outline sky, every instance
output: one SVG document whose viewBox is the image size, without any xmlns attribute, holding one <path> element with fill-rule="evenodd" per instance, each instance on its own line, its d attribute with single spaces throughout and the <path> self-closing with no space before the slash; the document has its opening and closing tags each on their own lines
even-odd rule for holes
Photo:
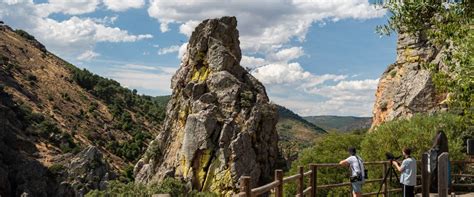
<svg viewBox="0 0 474 197">
<path fill-rule="evenodd" d="M 382 37 L 375 32 L 375 26 L 387 23 L 387 11 L 374 6 L 367 0 L 173 0 L 34 0 L 0 0 L 0 19 L 13 28 L 26 30 L 44 44 L 49 51 L 81 68 L 85 68 L 99 75 L 116 80 L 126 87 L 133 89 L 137 89 L 139 93 L 154 96 L 171 94 L 170 83 L 171 78 L 180 65 L 180 59 L 186 50 L 187 42 L 195 26 L 204 19 L 225 16 L 236 16 L 238 21 L 239 38 L 243 55 L 241 65 L 250 68 L 252 74 L 264 84 L 271 101 L 284 106 L 303 116 L 316 115 L 371 116 L 378 80 L 387 66 L 395 61 L 396 53 L 396 36 Z"/>
</svg>

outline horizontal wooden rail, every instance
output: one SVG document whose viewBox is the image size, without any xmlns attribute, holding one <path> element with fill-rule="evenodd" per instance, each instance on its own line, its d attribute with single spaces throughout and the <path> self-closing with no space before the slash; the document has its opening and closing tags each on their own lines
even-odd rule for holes
<svg viewBox="0 0 474 197">
<path fill-rule="evenodd" d="M 297 179 L 301 176 L 298 174 L 294 175 L 288 177 L 284 177 L 283 179 L 283 183 L 286 183 Z"/>
<path fill-rule="evenodd" d="M 452 174 L 453 177 L 467 177 L 474 178 L 474 175 L 470 174 Z"/>
<path fill-rule="evenodd" d="M 312 187 L 310 187 L 306 188 L 303 192 L 305 194 L 307 194 L 311 191 Z"/>
<path fill-rule="evenodd" d="M 452 184 L 453 186 L 464 187 L 474 187 L 474 184 Z"/>
<path fill-rule="evenodd" d="M 272 189 L 280 184 L 279 181 L 274 181 L 270 183 L 253 189 L 251 191 L 252 195 L 256 196 L 259 195 L 263 194 L 270 191 Z"/>
</svg>

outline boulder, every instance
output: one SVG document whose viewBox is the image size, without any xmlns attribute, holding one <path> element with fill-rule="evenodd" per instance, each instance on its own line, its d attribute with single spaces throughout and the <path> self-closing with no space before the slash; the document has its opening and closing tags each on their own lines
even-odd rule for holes
<svg viewBox="0 0 474 197">
<path fill-rule="evenodd" d="M 281 159 L 277 144 L 278 136 L 275 127 L 278 117 L 275 105 L 270 103 L 262 84 L 243 68 L 239 64 L 241 57 L 238 38 L 237 21 L 235 17 L 221 17 L 223 18 L 206 20 L 197 26 L 190 38 L 186 53 L 182 59 L 180 67 L 173 77 L 171 85 L 173 92 L 167 107 L 167 112 L 162 131 L 150 144 L 144 156 L 137 164 L 134 169 L 136 182 L 148 184 L 159 182 L 166 177 L 170 176 L 183 180 L 195 190 L 204 191 L 210 191 L 222 195 L 230 195 L 238 191 L 239 178 L 244 175 L 252 177 L 251 182 L 252 187 L 270 182 L 277 160 Z"/>
</svg>

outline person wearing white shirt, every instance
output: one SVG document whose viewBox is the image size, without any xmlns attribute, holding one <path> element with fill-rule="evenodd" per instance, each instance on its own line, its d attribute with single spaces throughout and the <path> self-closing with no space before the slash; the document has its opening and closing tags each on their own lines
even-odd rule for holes
<svg viewBox="0 0 474 197">
<path fill-rule="evenodd" d="M 350 166 L 351 170 L 351 180 L 353 197 L 361 197 L 362 195 L 362 186 L 365 180 L 365 173 L 364 169 L 363 160 L 357 155 L 356 154 L 356 148 L 352 147 L 348 149 L 350 156 L 344 160 L 340 161 L 339 164 L 341 165 Z"/>
</svg>

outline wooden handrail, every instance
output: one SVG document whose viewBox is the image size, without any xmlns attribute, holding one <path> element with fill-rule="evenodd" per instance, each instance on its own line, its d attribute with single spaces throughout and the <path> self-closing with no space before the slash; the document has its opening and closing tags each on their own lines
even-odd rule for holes
<svg viewBox="0 0 474 197">
<path fill-rule="evenodd" d="M 297 179 L 301 176 L 298 174 L 296 174 L 288 177 L 284 177 L 283 179 L 283 183 L 286 183 Z"/>
<path fill-rule="evenodd" d="M 252 195 L 256 195 L 254 196 L 260 195 L 264 193 L 268 192 L 272 189 L 279 185 L 281 183 L 278 181 L 274 181 L 270 183 L 256 188 L 253 188 L 251 191 Z"/>
<path fill-rule="evenodd" d="M 298 169 L 298 174 L 292 175 L 287 177 L 283 177 L 283 170 L 276 170 L 274 181 L 259 187 L 251 189 L 250 186 L 250 177 L 241 176 L 240 185 L 240 192 L 237 196 L 253 197 L 267 193 L 274 189 L 275 197 L 283 197 L 283 184 L 292 181 L 296 181 L 298 185 L 297 192 L 297 196 L 303 197 L 309 194 L 309 196 L 314 197 L 317 195 L 319 189 L 327 189 L 337 187 L 350 186 L 351 182 L 346 182 L 333 184 L 317 185 L 317 168 L 320 167 L 347 167 L 334 163 L 316 163 L 314 164 L 310 164 L 310 170 L 305 172 L 301 165 Z M 416 175 L 417 179 L 421 178 L 423 185 L 426 184 L 423 177 L 426 176 L 426 170 L 425 166 L 427 161 L 427 155 L 423 155 L 421 162 L 422 162 L 421 171 L 421 175 Z M 389 161 L 374 161 L 372 162 L 364 162 L 364 165 L 383 165 L 385 172 L 388 168 L 388 165 L 391 165 Z M 387 194 L 390 192 L 398 192 L 402 191 L 400 188 L 396 189 L 389 189 L 384 182 L 384 190 L 379 193 L 383 194 Z M 369 179 L 364 182 L 369 183 L 383 182 L 383 177 L 378 179 Z M 454 177 L 474 177 L 474 175 L 466 174 L 453 174 Z M 474 187 L 474 184 L 453 184 L 453 186 L 468 187 Z M 457 160 L 455 161 L 451 161 L 451 163 L 474 163 L 474 161 L 461 161 Z M 368 196 L 375 195 L 379 192 L 364 193 L 363 196 Z M 309 178 L 309 185 L 304 188 L 305 178 Z M 422 185 L 418 185 L 414 188 L 422 188 Z"/>
</svg>

